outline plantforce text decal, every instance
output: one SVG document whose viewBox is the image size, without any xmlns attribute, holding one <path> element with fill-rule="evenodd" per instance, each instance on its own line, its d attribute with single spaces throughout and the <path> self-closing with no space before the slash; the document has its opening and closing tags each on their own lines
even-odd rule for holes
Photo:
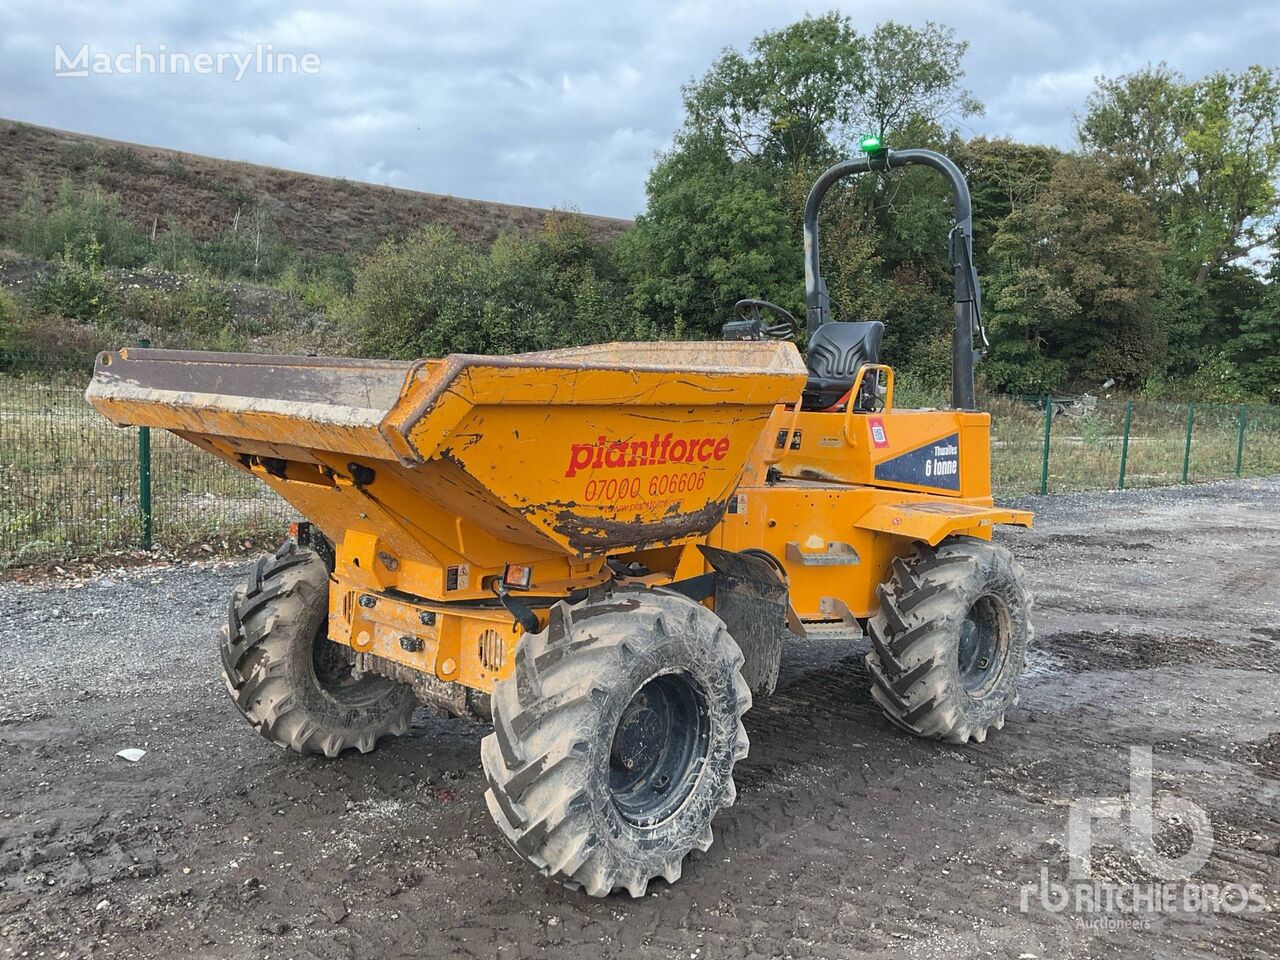
<svg viewBox="0 0 1280 960">
<path fill-rule="evenodd" d="M 602 435 L 593 443 L 573 443 L 570 448 L 568 467 L 564 476 L 573 477 L 581 470 L 610 469 L 678 463 L 691 464 L 725 460 L 730 444 L 729 437 L 673 438 L 673 434 L 660 435 L 655 433 L 651 440 L 611 440 Z"/>
<path fill-rule="evenodd" d="M 959 490 L 958 434 L 954 434 L 934 441 L 881 463 L 875 467 L 875 477 L 879 480 L 952 490 Z"/>
</svg>

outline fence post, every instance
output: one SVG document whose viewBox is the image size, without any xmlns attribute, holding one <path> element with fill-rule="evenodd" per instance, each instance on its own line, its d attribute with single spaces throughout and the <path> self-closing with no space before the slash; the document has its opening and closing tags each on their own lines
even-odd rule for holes
<svg viewBox="0 0 1280 960">
<path fill-rule="evenodd" d="M 1124 429 L 1120 462 L 1118 490 L 1124 490 L 1128 454 L 1133 403 L 1131 399 L 1126 401 Z"/>
<path fill-rule="evenodd" d="M 1047 495 L 1050 457 L 1050 442 L 1053 407 L 1051 395 L 1045 395 L 1045 419 L 1042 458 L 1041 495 Z"/>
<path fill-rule="evenodd" d="M 1245 434 L 1246 422 L 1246 406 L 1240 405 L 1238 412 L 1238 431 L 1237 446 L 1234 472 L 1236 477 L 1240 477 L 1242 472 L 1242 457 Z"/>
<path fill-rule="evenodd" d="M 153 518 L 152 499 L 150 427 L 143 426 L 139 428 L 138 454 L 139 458 L 139 502 L 141 521 L 141 549 L 150 552 L 153 544 Z M 149 340 L 144 338 L 138 341 L 138 347 L 146 348 L 150 346 Z"/>
<path fill-rule="evenodd" d="M 1189 471 L 1195 408 L 1194 402 L 1189 402 L 1188 406 L 1186 440 L 1185 444 L 1183 470 L 1182 471 L 1182 483 L 1187 483 L 1189 480 Z"/>
</svg>

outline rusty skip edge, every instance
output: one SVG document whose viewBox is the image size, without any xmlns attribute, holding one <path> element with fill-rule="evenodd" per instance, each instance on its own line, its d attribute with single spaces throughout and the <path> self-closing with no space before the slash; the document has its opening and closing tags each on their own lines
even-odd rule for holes
<svg viewBox="0 0 1280 960">
<path fill-rule="evenodd" d="M 168 412 L 190 414 L 197 417 L 203 413 L 218 413 L 239 417 L 263 415 L 338 427 L 377 428 L 382 421 L 379 412 L 327 403 L 276 399 L 265 400 L 204 393 L 178 392 L 128 385 L 103 390 L 91 384 L 85 399 L 116 426 L 148 426 L 166 428 L 177 422 Z M 183 420 L 180 428 L 198 431 L 198 424 Z M 246 439 L 258 436 L 254 433 L 245 435 Z M 147 411 L 152 409 L 156 411 L 148 417 Z"/>
<path fill-rule="evenodd" d="M 431 412 L 467 370 L 479 367 L 556 371 L 568 376 L 587 370 L 638 373 L 704 372 L 731 379 L 743 376 L 795 379 L 799 359 L 772 345 L 710 343 L 706 344 L 613 344 L 501 357 L 453 354 L 442 360 L 395 361 L 285 356 L 130 348 L 99 354 L 86 395 L 88 402 L 117 426 L 149 426 L 200 432 L 200 415 L 215 412 L 234 416 L 238 434 L 245 439 L 279 440 L 278 431 L 259 418 L 304 420 L 321 427 L 327 425 L 376 431 L 391 457 L 408 466 L 424 460 L 405 434 Z M 719 366 L 688 365 L 687 349 L 701 346 Z M 502 400 L 468 395 L 463 398 L 472 407 Z M 178 419 L 164 411 L 185 411 L 190 416 Z M 750 363 L 722 362 L 739 354 Z M 413 393 L 420 393 L 410 409 L 402 409 Z M 673 362 L 652 362 L 654 355 Z M 724 347 L 754 347 L 747 351 Z"/>
<path fill-rule="evenodd" d="M 187 411 L 196 415 L 213 412 L 241 415 L 271 416 L 348 427 L 375 428 L 421 378 L 425 362 L 357 360 L 143 349 L 138 348 L 99 354 L 85 399 L 117 425 L 166 427 L 173 419 L 166 411 Z M 156 410 L 148 417 L 148 407 Z"/>
<path fill-rule="evenodd" d="M 407 442 L 406 434 L 419 422 L 430 415 L 446 394 L 453 393 L 475 406 L 502 402 L 503 397 L 475 397 L 468 391 L 459 392 L 454 389 L 463 374 L 480 367 L 496 369 L 525 369 L 559 373 L 568 376 L 584 372 L 657 373 L 699 373 L 731 379 L 739 377 L 762 377 L 790 381 L 808 376 L 803 361 L 793 348 L 789 353 L 776 349 L 793 346 L 789 344 L 769 344 L 774 363 L 703 365 L 687 363 L 686 347 L 761 347 L 763 343 L 710 341 L 706 343 L 695 342 L 652 344 L 612 343 L 522 354 L 493 356 L 466 354 L 451 354 L 435 363 L 430 373 L 431 385 L 411 407 L 405 410 L 397 408 L 382 427 L 384 435 L 392 431 Z M 686 363 L 659 363 L 628 360 L 628 354 L 644 356 L 651 352 L 644 347 L 661 347 L 674 358 L 683 357 Z M 401 399 L 406 399 L 415 381 L 407 378 Z M 574 402 L 568 395 L 557 402 L 568 405 Z M 797 398 L 782 396 L 776 402 L 789 402 Z M 680 347 L 681 353 L 671 352 L 670 347 Z M 708 385 L 706 392 L 714 392 Z"/>
<path fill-rule="evenodd" d="M 657 520 L 626 520 L 603 517 L 585 517 L 565 507 L 557 512 L 552 527 L 580 557 L 597 556 L 610 551 L 643 549 L 670 545 L 676 542 L 705 535 L 720 522 L 728 506 L 729 499 L 709 501 L 695 511 L 673 512 Z"/>
</svg>

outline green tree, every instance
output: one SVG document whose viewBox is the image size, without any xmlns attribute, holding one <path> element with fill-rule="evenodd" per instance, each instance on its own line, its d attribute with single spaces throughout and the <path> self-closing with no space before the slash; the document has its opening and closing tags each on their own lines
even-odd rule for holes
<svg viewBox="0 0 1280 960">
<path fill-rule="evenodd" d="M 965 173 L 970 189 L 973 213 L 975 262 L 984 276 L 990 268 L 988 252 L 1000 226 L 1009 215 L 1034 200 L 1050 181 L 1056 164 L 1063 155 L 1061 150 L 1048 146 L 1023 144 L 1012 140 L 977 137 L 965 142 L 955 138 L 946 151 Z"/>
<path fill-rule="evenodd" d="M 554 348 L 651 334 L 629 304 L 613 247 L 594 241 L 580 218 L 553 213 L 535 238 L 504 232 L 487 252 L 461 243 L 449 229 L 432 225 L 405 240 L 385 242 L 357 268 L 352 294 L 334 308 L 353 335 L 359 350 L 375 355 L 408 358 L 459 352 L 497 354 Z"/>
<path fill-rule="evenodd" d="M 1167 376 L 1187 384 L 1203 364 L 1226 370 L 1222 346 L 1240 334 L 1244 316 L 1254 313 L 1262 284 L 1248 262 L 1254 251 L 1277 243 L 1280 220 L 1280 70 L 1253 66 L 1237 73 L 1216 72 L 1192 82 L 1162 64 L 1120 78 L 1100 80 L 1078 128 L 1083 145 L 1112 157 L 1125 185 L 1143 198 L 1163 226 L 1167 256 L 1154 310 L 1168 349 Z M 1262 360 L 1238 355 L 1239 375 L 1248 379 L 1250 366 Z"/>
<path fill-rule="evenodd" d="M 737 300 L 751 295 L 794 306 L 802 297 L 802 261 L 788 212 L 767 171 L 752 163 L 734 163 L 722 155 L 707 157 L 692 154 L 687 148 L 661 160 L 648 180 L 649 207 L 620 243 L 635 306 L 666 329 L 714 337 Z"/>
<path fill-rule="evenodd" d="M 1029 203 L 1009 213 L 990 250 L 993 268 L 987 305 L 994 347 L 986 373 L 997 385 L 1021 391 L 1046 391 L 1078 378 L 1101 379 L 1111 376 L 1132 387 L 1140 384 L 1163 363 L 1165 350 L 1155 323 L 1154 303 L 1163 251 L 1155 224 L 1141 199 L 1123 189 L 1102 162 L 1069 154 L 1058 161 L 1047 187 Z"/>
<path fill-rule="evenodd" d="M 1183 185 L 1178 206 L 1178 227 L 1169 239 L 1180 249 L 1188 249 L 1196 266 L 1196 284 L 1203 285 L 1213 271 L 1241 261 L 1255 248 L 1275 242 L 1278 238 L 1276 213 L 1280 200 L 1276 183 L 1280 170 L 1280 69 L 1250 68 L 1238 74 L 1215 73 L 1194 85 L 1195 93 L 1191 124 L 1183 139 L 1192 162 L 1191 179 Z"/>
<path fill-rule="evenodd" d="M 1280 69 L 1254 66 L 1237 73 L 1216 72 L 1191 83 L 1163 64 L 1119 78 L 1100 80 L 1078 128 L 1082 144 L 1117 157 L 1132 187 L 1147 200 L 1165 225 L 1171 255 L 1197 287 L 1204 286 L 1212 272 L 1243 260 L 1254 249 L 1277 241 L 1278 177 L 1280 173 Z"/>
<path fill-rule="evenodd" d="M 809 17 L 776 31 L 767 32 L 753 40 L 748 56 L 727 48 L 700 81 L 684 87 L 685 126 L 676 148 L 708 145 L 732 160 L 763 160 L 794 168 L 807 161 L 830 158 L 838 131 L 852 120 L 865 70 L 866 40 L 856 31 L 850 18 L 832 12 L 818 18 Z"/>
<path fill-rule="evenodd" d="M 1185 159 L 1182 153 L 1184 135 L 1189 126 L 1192 92 L 1182 76 L 1163 63 L 1117 78 L 1098 78 L 1096 89 L 1086 101 L 1086 110 L 1077 127 L 1078 138 L 1086 148 L 1106 152 L 1118 161 L 1114 168 L 1129 188 L 1143 196 L 1160 216 L 1167 217 L 1186 177 Z"/>
<path fill-rule="evenodd" d="M 938 390 L 950 384 L 952 330 L 954 319 L 949 298 L 938 294 L 936 277 L 919 268 L 903 264 L 892 271 L 884 288 L 886 307 L 881 317 L 886 323 L 882 355 L 900 371 L 912 374 L 922 384 Z"/>
<path fill-rule="evenodd" d="M 1239 373 L 1241 385 L 1252 394 L 1273 403 L 1280 403 L 1280 257 L 1272 261 L 1269 279 L 1256 303 L 1244 312 L 1239 334 L 1229 343 L 1228 352 L 1234 360 Z"/>
<path fill-rule="evenodd" d="M 982 103 L 959 85 L 967 43 L 957 40 L 952 29 L 930 22 L 919 28 L 891 22 L 880 23 L 868 37 L 859 33 L 850 18 L 833 11 L 820 17 L 808 17 L 779 30 L 767 32 L 752 41 L 749 55 L 726 49 L 701 80 L 684 87 L 685 131 L 717 141 L 732 159 L 766 159 L 795 168 L 806 162 L 825 162 L 846 153 L 860 134 L 872 133 L 886 140 L 910 127 L 927 124 L 937 127 L 983 112 Z"/>
<path fill-rule="evenodd" d="M 123 217 L 118 198 L 95 185 L 78 188 L 64 179 L 53 204 L 45 205 L 37 181 L 29 181 L 25 186 L 23 199 L 17 214 L 6 230 L 20 251 L 30 256 L 46 260 L 65 259 L 87 266 L 91 256 L 99 266 L 133 267 L 143 263 L 150 254 L 150 244 L 146 237 Z"/>
<path fill-rule="evenodd" d="M 964 46 L 949 30 L 930 23 L 919 29 L 885 22 L 869 36 L 858 33 L 851 19 L 834 12 L 757 36 L 746 53 L 727 49 L 702 78 L 684 88 L 685 121 L 670 151 L 661 156 L 647 183 L 648 207 L 621 247 L 636 306 L 656 326 L 714 337 L 737 299 L 754 295 L 802 313 L 803 267 L 800 225 L 805 194 L 816 176 L 830 162 L 853 153 L 857 134 L 871 130 L 917 143 L 945 141 L 943 125 L 981 108 L 960 85 Z M 889 274 L 903 264 L 914 268 L 917 250 L 928 247 L 929 269 L 907 271 L 932 291 L 945 267 L 946 207 L 935 184 L 918 190 L 907 177 L 881 188 L 871 178 L 832 190 L 823 211 L 823 267 L 838 314 L 846 318 L 894 318 Z"/>
<path fill-rule="evenodd" d="M 854 83 L 856 94 L 849 116 L 857 131 L 876 135 L 888 143 L 906 129 L 923 124 L 941 128 L 965 118 L 982 114 L 985 106 L 970 92 L 958 86 L 963 74 L 963 58 L 968 48 L 968 42 L 957 40 L 952 29 L 929 21 L 920 29 L 890 21 L 877 25 L 868 41 L 864 42 L 859 72 Z"/>
</svg>

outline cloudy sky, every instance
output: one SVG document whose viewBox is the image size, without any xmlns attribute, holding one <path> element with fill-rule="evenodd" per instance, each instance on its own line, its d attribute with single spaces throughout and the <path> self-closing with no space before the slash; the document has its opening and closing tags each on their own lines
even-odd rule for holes
<svg viewBox="0 0 1280 960">
<path fill-rule="evenodd" d="M 179 150 L 442 193 L 628 217 L 644 208 L 644 176 L 680 121 L 679 86 L 704 71 L 722 47 L 745 47 L 757 33 L 832 7 L 828 2 L 586 2 L 397 0 L 381 4 L 321 3 L 294 9 L 281 0 L 222 0 L 216 3 L 133 0 L 127 3 L 4 0 L 0 13 L 0 116 Z M 1162 59 L 1188 75 L 1280 60 L 1280 3 L 1275 0 L 1173 0 L 1166 2 L 1003 0 L 881 0 L 836 5 L 865 30 L 884 18 L 917 24 L 929 19 L 952 26 L 969 43 L 966 84 L 986 103 L 986 116 L 968 122 L 966 131 L 1070 146 L 1073 117 L 1099 74 L 1118 74 Z M 137 45 L 147 52 L 244 56 L 269 43 L 274 53 L 313 54 L 312 73 L 236 75 L 238 63 L 224 56 L 222 73 L 182 76 L 93 72 L 87 77 L 55 77 L 57 45 L 73 60 L 86 44 L 91 57 L 124 55 L 126 70 Z"/>
</svg>

